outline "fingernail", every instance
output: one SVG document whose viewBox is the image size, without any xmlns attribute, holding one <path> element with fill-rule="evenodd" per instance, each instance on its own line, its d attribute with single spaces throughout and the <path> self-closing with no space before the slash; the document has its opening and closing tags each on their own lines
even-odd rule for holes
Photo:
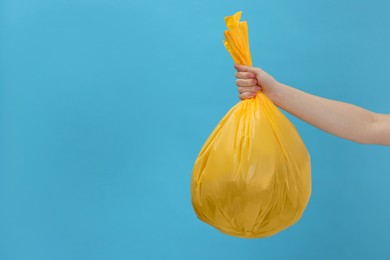
<svg viewBox="0 0 390 260">
<path fill-rule="evenodd" d="M 262 89 L 260 87 L 256 87 L 255 89 L 256 91 L 260 91 Z"/>
</svg>

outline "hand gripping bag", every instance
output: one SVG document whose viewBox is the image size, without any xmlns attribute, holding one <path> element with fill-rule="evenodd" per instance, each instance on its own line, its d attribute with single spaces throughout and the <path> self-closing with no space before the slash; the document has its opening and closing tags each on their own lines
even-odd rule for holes
<svg viewBox="0 0 390 260">
<path fill-rule="evenodd" d="M 198 218 L 228 235 L 246 238 L 259 238 L 273 235 L 297 222 L 302 215 L 311 195 L 311 179 L 310 158 L 308 152 L 295 127 L 263 93 L 259 92 L 255 98 L 243 100 L 234 106 L 222 119 L 208 138 L 197 157 L 192 173 L 191 186 L 192 205 Z M 228 30 L 224 32 L 225 37 L 224 44 L 236 63 L 245 65 L 252 66 L 248 40 L 248 29 L 246 21 L 240 22 L 241 11 L 231 16 L 224 17 Z"/>
</svg>

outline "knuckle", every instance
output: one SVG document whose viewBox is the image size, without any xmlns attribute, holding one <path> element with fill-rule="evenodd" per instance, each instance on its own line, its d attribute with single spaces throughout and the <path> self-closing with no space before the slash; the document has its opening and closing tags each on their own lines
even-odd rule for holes
<svg viewBox="0 0 390 260">
<path fill-rule="evenodd" d="M 244 92 L 243 94 L 244 98 L 249 98 L 250 96 L 250 92 Z"/>
<path fill-rule="evenodd" d="M 251 86 L 253 82 L 253 80 L 251 79 L 247 79 L 246 82 L 248 86 Z"/>
<path fill-rule="evenodd" d="M 243 79 L 242 82 L 242 86 L 244 87 L 248 86 L 248 80 L 247 79 Z"/>
</svg>

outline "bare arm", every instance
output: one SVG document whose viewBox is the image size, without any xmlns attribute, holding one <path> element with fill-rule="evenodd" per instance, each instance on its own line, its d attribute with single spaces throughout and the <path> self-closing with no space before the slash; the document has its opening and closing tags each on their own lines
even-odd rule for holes
<svg viewBox="0 0 390 260">
<path fill-rule="evenodd" d="M 255 93 L 261 89 L 277 106 L 312 125 L 331 134 L 360 143 L 390 145 L 390 115 L 380 114 L 372 112 L 351 104 L 327 99 L 313 95 L 307 93 L 286 85 L 279 83 L 271 76 L 259 68 L 235 65 L 238 72 L 236 75 L 241 99 L 249 98 L 253 97 Z"/>
<path fill-rule="evenodd" d="M 276 105 L 297 117 L 331 134 L 360 143 L 365 143 L 390 145 L 390 115 L 385 115 L 374 113 L 354 105 L 342 102 L 327 99 L 306 93 L 297 89 L 281 84 L 274 93 L 273 101 Z"/>
</svg>

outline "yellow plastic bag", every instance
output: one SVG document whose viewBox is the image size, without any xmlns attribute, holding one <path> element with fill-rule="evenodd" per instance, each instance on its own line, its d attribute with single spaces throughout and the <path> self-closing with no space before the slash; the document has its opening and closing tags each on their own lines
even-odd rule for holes
<svg viewBox="0 0 390 260">
<path fill-rule="evenodd" d="M 263 93 L 259 92 L 255 98 L 243 100 L 233 107 L 223 118 L 206 141 L 197 158 L 193 169 L 191 184 L 192 205 L 199 219 L 213 226 L 225 234 L 247 238 L 256 238 L 270 236 L 296 223 L 302 215 L 311 195 L 311 180 L 310 157 L 304 144 L 294 126 Z M 240 22 L 241 11 L 231 16 L 225 17 L 227 28 L 224 44 L 236 63 L 251 66 L 252 64 L 249 48 L 247 22 Z"/>
</svg>

